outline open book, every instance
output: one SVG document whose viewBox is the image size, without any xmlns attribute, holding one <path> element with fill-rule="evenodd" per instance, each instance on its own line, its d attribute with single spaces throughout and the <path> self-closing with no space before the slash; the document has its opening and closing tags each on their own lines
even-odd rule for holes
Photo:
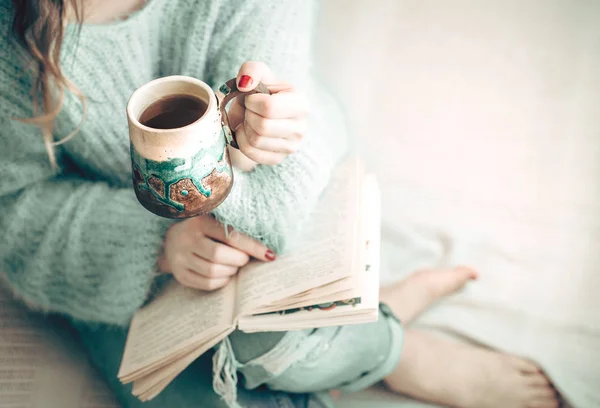
<svg viewBox="0 0 600 408">
<path fill-rule="evenodd" d="M 247 332 L 266 331 L 285 331 L 328 326 L 355 324 L 376 321 L 378 314 L 380 223 L 380 197 L 376 179 L 364 174 L 364 169 L 359 159 L 350 159 L 336 170 L 319 204 L 303 230 L 302 236 L 287 253 L 270 263 L 252 262 L 241 269 L 236 277 L 225 287 L 215 292 L 204 292 L 186 288 L 173 281 L 151 302 L 135 314 L 131 324 L 118 377 L 124 383 L 134 382 L 133 394 L 143 401 L 151 399 L 162 391 L 173 379 L 202 354 L 214 346 L 236 329 Z"/>
</svg>

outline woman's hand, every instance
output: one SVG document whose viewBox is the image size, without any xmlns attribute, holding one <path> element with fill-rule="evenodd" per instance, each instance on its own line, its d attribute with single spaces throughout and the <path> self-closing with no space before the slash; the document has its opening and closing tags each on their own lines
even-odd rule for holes
<svg viewBox="0 0 600 408">
<path fill-rule="evenodd" d="M 259 242 L 237 232 L 233 231 L 226 236 L 223 225 L 210 216 L 198 216 L 172 225 L 166 234 L 163 253 L 158 262 L 158 267 L 162 272 L 173 274 L 176 280 L 183 285 L 193 288 L 208 291 L 216 290 L 226 285 L 237 272 L 240 267 L 248 263 L 251 257 L 264 261 L 271 261 L 275 259 L 275 254 Z"/>
<path fill-rule="evenodd" d="M 240 151 L 230 150 L 234 165 L 244 170 L 250 170 L 256 163 L 271 165 L 278 164 L 287 156 L 297 151 L 300 143 L 305 136 L 309 106 L 307 99 L 304 94 L 295 89 L 292 85 L 276 80 L 272 72 L 264 63 L 251 61 L 243 64 L 238 72 L 237 79 L 238 88 L 243 91 L 254 89 L 259 82 L 263 82 L 273 94 L 269 95 L 259 93 L 237 98 L 233 101 L 229 113 L 230 124 L 235 130 Z"/>
</svg>

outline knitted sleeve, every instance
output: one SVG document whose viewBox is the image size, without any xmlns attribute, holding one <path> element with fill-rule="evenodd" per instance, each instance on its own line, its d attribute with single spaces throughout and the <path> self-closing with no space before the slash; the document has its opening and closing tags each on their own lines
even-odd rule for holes
<svg viewBox="0 0 600 408">
<path fill-rule="evenodd" d="M 127 324 L 133 313 L 145 300 L 155 274 L 154 266 L 164 233 L 170 221 L 153 215 L 138 205 L 132 189 L 118 189 L 101 182 L 91 182 L 59 175 L 51 169 L 40 132 L 36 127 L 16 121 L 12 117 L 32 116 L 28 85 L 14 62 L 3 60 L 0 52 L 0 277 L 6 279 L 14 293 L 35 309 L 66 314 L 77 319 L 118 324 Z"/>
<path fill-rule="evenodd" d="M 269 247 L 277 251 L 283 250 L 300 230 L 328 182 L 332 168 L 346 150 L 344 122 L 337 106 L 325 92 L 317 89 L 310 75 L 312 47 L 312 33 L 317 6 L 315 1 L 299 0 L 278 0 L 224 1 L 220 11 L 210 44 L 207 67 L 211 84 L 217 87 L 226 80 L 235 76 L 241 64 L 249 60 L 263 61 L 271 68 L 277 77 L 307 91 L 311 102 L 311 115 L 307 137 L 299 152 L 288 157 L 281 164 L 274 166 L 259 165 L 252 172 L 244 173 L 236 171 L 234 187 L 226 201 L 213 212 L 221 222 L 234 226 L 237 230 L 259 239 Z"/>
</svg>

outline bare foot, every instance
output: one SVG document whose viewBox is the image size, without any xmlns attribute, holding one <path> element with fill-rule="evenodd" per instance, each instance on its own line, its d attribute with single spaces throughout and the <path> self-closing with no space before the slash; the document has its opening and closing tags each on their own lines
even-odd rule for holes
<svg viewBox="0 0 600 408">
<path fill-rule="evenodd" d="M 434 302 L 462 288 L 469 280 L 473 280 L 477 278 L 476 272 L 466 267 L 458 267 L 451 269 L 430 269 L 418 271 L 412 274 L 405 279 L 393 285 L 386 287 L 380 288 L 380 300 L 389 306 L 396 315 L 404 324 L 408 323 L 421 313 Z"/>
<path fill-rule="evenodd" d="M 401 360 L 395 371 L 385 379 L 385 383 L 394 391 L 422 400 L 459 408 L 559 408 L 559 400 L 547 377 L 541 372 L 540 368 L 529 361 L 480 348 L 438 339 L 432 334 L 416 330 L 406 330 Z"/>
</svg>

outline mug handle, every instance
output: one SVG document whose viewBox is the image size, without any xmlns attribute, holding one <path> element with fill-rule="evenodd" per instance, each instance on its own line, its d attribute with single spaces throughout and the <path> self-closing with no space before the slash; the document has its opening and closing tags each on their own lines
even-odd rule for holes
<svg viewBox="0 0 600 408">
<path fill-rule="evenodd" d="M 230 126 L 226 108 L 227 104 L 236 97 L 244 95 L 249 95 L 257 93 L 271 94 L 265 85 L 261 82 L 253 89 L 245 92 L 241 91 L 237 88 L 236 78 L 233 78 L 221 86 L 216 94 L 218 105 L 221 115 L 221 122 L 226 138 L 228 144 L 237 149 L 239 148 L 234 130 Z"/>
</svg>

